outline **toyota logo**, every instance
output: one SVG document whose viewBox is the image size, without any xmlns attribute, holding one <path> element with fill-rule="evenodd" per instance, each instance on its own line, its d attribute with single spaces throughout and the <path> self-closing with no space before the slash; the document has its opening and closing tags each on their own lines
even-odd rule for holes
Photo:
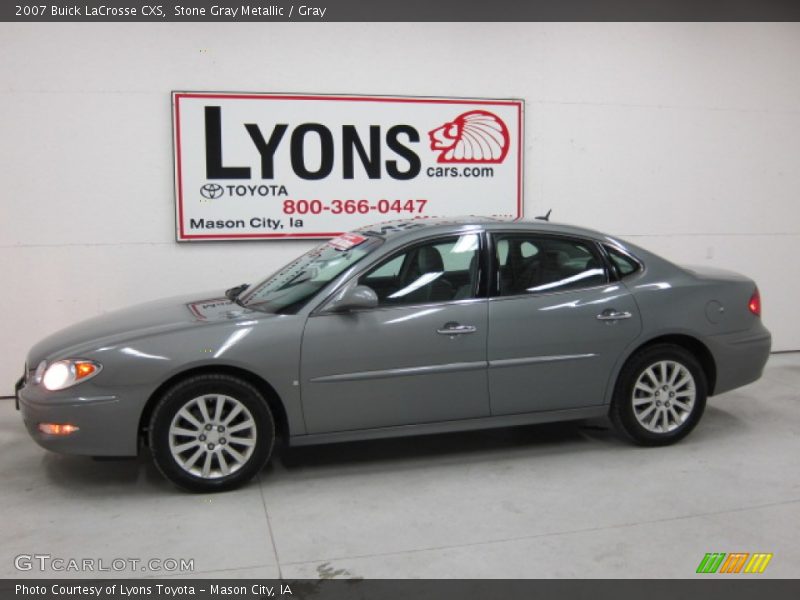
<svg viewBox="0 0 800 600">
<path fill-rule="evenodd" d="M 200 189 L 200 194 L 205 198 L 210 200 L 219 198 L 223 195 L 224 189 L 221 185 L 214 183 L 207 183 L 202 185 Z"/>
</svg>

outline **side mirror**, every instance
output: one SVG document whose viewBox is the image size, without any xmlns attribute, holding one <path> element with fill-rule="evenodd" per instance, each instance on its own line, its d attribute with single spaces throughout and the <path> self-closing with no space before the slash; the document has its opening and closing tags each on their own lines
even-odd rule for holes
<svg viewBox="0 0 800 600">
<path fill-rule="evenodd" d="M 352 310 L 373 308 L 378 306 L 378 297 L 374 290 L 367 286 L 361 285 L 357 285 L 341 291 L 328 305 L 327 310 L 331 312 L 346 312 Z"/>
</svg>

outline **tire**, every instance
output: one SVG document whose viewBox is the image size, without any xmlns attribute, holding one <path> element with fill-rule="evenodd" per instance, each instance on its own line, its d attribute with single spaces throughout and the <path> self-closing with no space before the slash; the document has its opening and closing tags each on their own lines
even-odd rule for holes
<svg viewBox="0 0 800 600">
<path fill-rule="evenodd" d="M 152 414 L 149 429 L 149 442 L 156 466 L 168 480 L 191 492 L 215 492 L 233 489 L 247 482 L 263 468 L 271 454 L 275 437 L 274 421 L 267 403 L 259 391 L 252 385 L 238 378 L 221 374 L 205 374 L 188 378 L 175 384 L 165 392 Z"/>
<path fill-rule="evenodd" d="M 670 344 L 659 344 L 642 349 L 633 355 L 624 366 L 618 378 L 610 409 L 610 417 L 619 431 L 635 443 L 644 446 L 661 446 L 674 443 L 688 435 L 699 421 L 705 408 L 707 393 L 707 381 L 703 369 L 693 354 L 681 346 Z"/>
</svg>

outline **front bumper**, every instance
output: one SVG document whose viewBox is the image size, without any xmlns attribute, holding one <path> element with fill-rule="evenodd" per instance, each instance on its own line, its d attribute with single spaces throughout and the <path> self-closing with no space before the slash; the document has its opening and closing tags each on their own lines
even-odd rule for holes
<svg viewBox="0 0 800 600">
<path fill-rule="evenodd" d="M 139 421 L 131 422 L 130 415 L 125 414 L 124 403 L 117 395 L 94 395 L 80 396 L 75 394 L 75 390 L 65 390 L 75 395 L 67 396 L 50 393 L 21 381 L 15 388 L 16 401 L 28 433 L 39 445 L 48 450 L 60 453 L 94 456 L 136 456 L 138 448 L 137 430 Z M 38 428 L 40 423 L 74 424 L 80 429 L 69 435 L 51 435 L 42 433 Z"/>
<path fill-rule="evenodd" d="M 16 410 L 20 410 L 19 398 L 19 394 L 20 390 L 24 387 L 26 376 L 24 375 L 15 383 L 14 390 L 15 402 L 15 406 Z"/>
</svg>

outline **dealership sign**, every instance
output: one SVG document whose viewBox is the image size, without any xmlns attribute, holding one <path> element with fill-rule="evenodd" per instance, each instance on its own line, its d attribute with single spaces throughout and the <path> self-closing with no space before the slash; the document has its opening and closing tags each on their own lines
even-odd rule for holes
<svg viewBox="0 0 800 600">
<path fill-rule="evenodd" d="M 467 215 L 522 216 L 522 137 L 523 102 L 519 100 L 173 92 L 177 237 L 178 241 L 244 239 L 329 238 L 364 225 L 393 219 Z"/>
</svg>

